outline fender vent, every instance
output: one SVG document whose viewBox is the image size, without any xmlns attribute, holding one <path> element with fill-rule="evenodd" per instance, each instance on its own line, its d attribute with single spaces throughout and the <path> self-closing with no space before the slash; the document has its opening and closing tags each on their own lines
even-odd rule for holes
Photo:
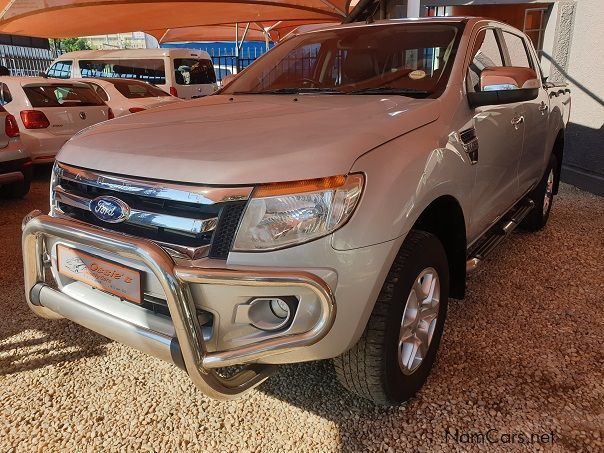
<svg viewBox="0 0 604 453">
<path fill-rule="evenodd" d="M 475 164 L 478 160 L 478 155 L 479 145 L 477 137 L 475 128 L 469 128 L 459 133 L 461 142 L 465 151 L 468 155 L 472 164 Z"/>
</svg>

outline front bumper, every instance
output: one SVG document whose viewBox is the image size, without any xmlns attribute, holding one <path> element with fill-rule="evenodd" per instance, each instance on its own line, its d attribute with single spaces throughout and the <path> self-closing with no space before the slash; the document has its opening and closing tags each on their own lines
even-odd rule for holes
<svg viewBox="0 0 604 453">
<path fill-rule="evenodd" d="M 51 217 L 34 212 L 25 219 L 23 233 L 23 250 L 26 299 L 31 309 L 40 316 L 51 318 L 67 318 L 103 335 L 184 368 L 198 388 L 208 396 L 218 399 L 230 399 L 250 390 L 271 375 L 274 366 L 257 363 L 267 357 L 311 346 L 323 338 L 330 330 L 334 322 L 336 312 L 335 299 L 329 286 L 320 278 L 308 272 L 288 272 L 207 268 L 177 265 L 167 253 L 153 242 L 105 230 L 72 220 Z M 143 265 L 158 280 L 165 295 L 174 329 L 172 335 L 133 323 L 127 319 L 103 310 L 82 298 L 78 299 L 52 287 L 47 274 L 51 261 L 49 246 L 50 241 L 57 241 L 75 247 L 86 247 Z M 200 285 L 274 288 L 297 287 L 314 294 L 318 303 L 318 316 L 312 328 L 305 331 L 266 339 L 225 350 L 208 351 L 190 287 Z M 220 375 L 216 369 L 232 365 L 246 365 L 242 370 L 227 378 Z"/>
</svg>

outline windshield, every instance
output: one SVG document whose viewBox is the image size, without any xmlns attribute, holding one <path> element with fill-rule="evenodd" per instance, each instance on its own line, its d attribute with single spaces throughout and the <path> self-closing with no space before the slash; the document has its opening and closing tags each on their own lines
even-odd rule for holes
<svg viewBox="0 0 604 453">
<path fill-rule="evenodd" d="M 402 23 L 398 24 L 381 24 L 359 27 L 349 27 L 313 32 L 294 37 L 281 43 L 236 78 L 223 92 L 229 94 L 295 93 L 310 92 L 332 94 L 373 94 L 386 93 L 412 95 L 422 97 L 440 94 L 446 85 L 462 30 L 463 23 L 447 24 L 443 23 L 421 24 Z"/>
</svg>

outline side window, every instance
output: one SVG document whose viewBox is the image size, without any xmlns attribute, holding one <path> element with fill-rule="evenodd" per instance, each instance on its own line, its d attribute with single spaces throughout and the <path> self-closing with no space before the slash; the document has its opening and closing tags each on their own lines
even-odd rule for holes
<svg viewBox="0 0 604 453">
<path fill-rule="evenodd" d="M 529 59 L 524 41 L 521 37 L 508 32 L 503 32 L 504 39 L 508 52 L 510 59 L 510 66 L 531 68 L 532 66 Z"/>
<path fill-rule="evenodd" d="M 90 84 L 92 88 L 99 97 L 104 101 L 108 101 L 109 97 L 105 90 L 98 85 L 93 83 L 90 83 Z"/>
<path fill-rule="evenodd" d="M 64 60 L 66 61 L 59 61 L 54 64 L 48 69 L 46 73 L 48 77 L 67 79 L 71 77 L 71 73 L 72 61 Z"/>
<path fill-rule="evenodd" d="M 0 105 L 4 106 L 12 101 L 12 96 L 7 85 L 4 83 L 0 83 Z"/>
<path fill-rule="evenodd" d="M 504 66 L 501 50 L 494 29 L 485 29 L 478 33 L 473 50 L 473 56 L 468 69 L 468 76 L 466 81 L 468 86 L 468 91 L 480 91 L 480 77 L 481 73 L 485 68 L 498 67 Z"/>
</svg>

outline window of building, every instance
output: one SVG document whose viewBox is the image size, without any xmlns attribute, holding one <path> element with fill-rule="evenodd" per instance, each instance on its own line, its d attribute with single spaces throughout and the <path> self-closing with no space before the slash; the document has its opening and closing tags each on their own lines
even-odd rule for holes
<svg viewBox="0 0 604 453">
<path fill-rule="evenodd" d="M 530 62 L 524 40 L 520 36 L 512 34 L 513 33 L 503 32 L 503 35 L 510 59 L 511 66 L 520 67 L 524 67 L 531 68 L 532 66 Z"/>
<path fill-rule="evenodd" d="M 543 49 L 543 40 L 546 23 L 547 8 L 529 8 L 525 10 L 524 25 L 523 30 L 531 40 L 536 50 L 539 51 Z"/>
<path fill-rule="evenodd" d="M 67 79 L 71 77 L 72 61 L 68 60 L 61 60 L 63 61 L 58 61 L 49 68 L 46 73 L 48 77 L 64 79 Z"/>
</svg>

